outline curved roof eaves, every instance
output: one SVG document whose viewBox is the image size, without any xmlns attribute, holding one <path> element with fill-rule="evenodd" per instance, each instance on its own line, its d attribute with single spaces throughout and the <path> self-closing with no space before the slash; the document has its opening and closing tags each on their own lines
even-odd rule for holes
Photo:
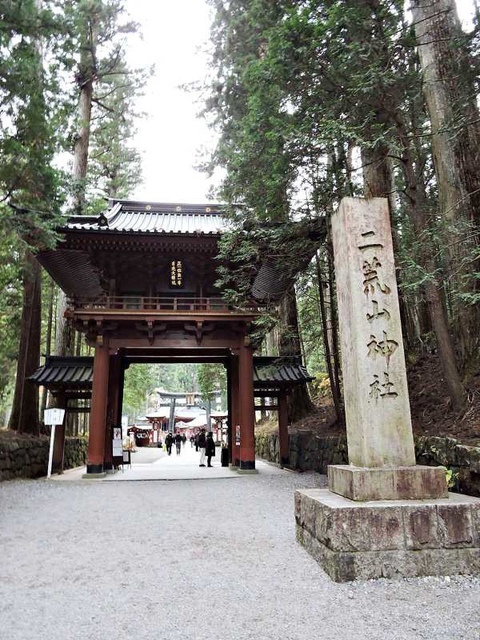
<svg viewBox="0 0 480 640">
<path fill-rule="evenodd" d="M 98 218 L 86 217 L 77 217 L 69 219 L 64 229 L 74 231 L 100 232 L 109 233 L 146 233 L 192 235 L 218 235 L 227 230 L 228 222 L 224 217 L 218 214 L 208 214 L 149 211 L 127 211 L 121 210 L 112 218 L 99 216 Z"/>
</svg>

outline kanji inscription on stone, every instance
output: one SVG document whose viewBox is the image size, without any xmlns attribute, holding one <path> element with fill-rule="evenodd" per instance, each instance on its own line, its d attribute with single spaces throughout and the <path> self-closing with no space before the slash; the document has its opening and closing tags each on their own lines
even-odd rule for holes
<svg viewBox="0 0 480 640">
<path fill-rule="evenodd" d="M 380 467 L 388 465 L 414 465 L 415 461 L 398 298 L 388 206 L 387 200 L 382 198 L 364 199 L 344 198 L 332 219 L 332 233 L 335 262 L 343 379 L 349 456 L 350 464 L 366 467 Z"/>
</svg>

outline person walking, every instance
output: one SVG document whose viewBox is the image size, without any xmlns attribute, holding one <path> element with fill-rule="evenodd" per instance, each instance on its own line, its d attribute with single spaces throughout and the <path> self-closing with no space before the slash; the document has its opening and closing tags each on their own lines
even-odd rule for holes
<svg viewBox="0 0 480 640">
<path fill-rule="evenodd" d="M 210 430 L 207 434 L 206 439 L 206 451 L 207 465 L 208 467 L 212 467 L 211 460 L 214 455 L 215 457 L 215 443 L 213 439 L 213 436 L 211 431 Z"/>
<path fill-rule="evenodd" d="M 198 450 L 200 453 L 200 462 L 199 467 L 205 467 L 206 447 L 206 439 L 205 428 L 202 428 L 198 436 L 197 441 Z"/>
<path fill-rule="evenodd" d="M 182 437 L 180 433 L 177 433 L 175 437 L 176 451 L 177 455 L 180 455 L 181 451 L 182 441 Z"/>
<path fill-rule="evenodd" d="M 165 441 L 166 448 L 168 455 L 171 455 L 172 446 L 173 442 L 173 438 L 171 433 L 169 432 L 166 437 L 165 440 Z"/>
</svg>

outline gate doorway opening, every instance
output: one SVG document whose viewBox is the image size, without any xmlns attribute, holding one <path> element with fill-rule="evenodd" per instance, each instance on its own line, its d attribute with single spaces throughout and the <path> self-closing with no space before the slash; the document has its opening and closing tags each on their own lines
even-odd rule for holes
<svg viewBox="0 0 480 640">
<path fill-rule="evenodd" d="M 159 363 L 155 357 L 149 357 L 141 362 L 130 362 L 126 357 L 121 414 L 121 419 L 123 448 L 135 451 L 139 448 L 153 447 L 171 450 L 183 451 L 186 443 L 192 448 L 202 428 L 211 432 L 216 445 L 228 449 L 228 396 L 228 381 L 227 370 L 223 362 L 203 362 L 199 363 L 183 362 L 172 363 L 163 358 Z M 113 455 L 113 466 L 119 465 L 118 456 Z M 118 447 L 113 438 L 113 449 Z M 140 456 L 132 456 L 133 462 Z"/>
<path fill-rule="evenodd" d="M 192 438 L 202 428 L 212 432 L 217 443 L 227 443 L 226 435 L 228 412 L 228 390 L 227 371 L 222 363 L 184 363 L 168 364 L 147 362 L 130 364 L 125 372 L 121 417 L 123 438 L 127 435 L 126 429 L 137 446 L 158 446 L 163 444 L 167 433 L 179 434 L 187 439 Z"/>
</svg>

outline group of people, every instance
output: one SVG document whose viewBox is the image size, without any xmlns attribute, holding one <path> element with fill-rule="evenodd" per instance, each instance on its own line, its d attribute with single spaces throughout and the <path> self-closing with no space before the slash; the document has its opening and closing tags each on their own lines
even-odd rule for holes
<svg viewBox="0 0 480 640">
<path fill-rule="evenodd" d="M 215 454 L 215 443 L 213 439 L 213 435 L 210 430 L 207 434 L 205 428 L 202 428 L 200 432 L 195 436 L 192 436 L 191 441 L 192 446 L 195 446 L 196 450 L 200 452 L 200 467 L 212 467 L 211 461 Z M 179 433 L 173 434 L 169 432 L 165 438 L 165 447 L 168 454 L 171 456 L 173 444 L 175 444 L 177 456 L 181 453 L 182 444 L 183 446 L 186 441 L 186 436 Z"/>
<path fill-rule="evenodd" d="M 165 439 L 165 445 L 168 455 L 171 455 L 173 443 L 176 447 L 176 452 L 179 456 L 181 452 L 182 445 L 184 445 L 186 441 L 186 436 L 179 433 L 173 434 L 169 432 Z"/>
<path fill-rule="evenodd" d="M 213 439 L 213 435 L 210 430 L 207 434 L 205 428 L 202 428 L 200 432 L 196 438 L 196 447 L 200 454 L 200 467 L 212 467 L 211 460 L 214 455 L 215 457 L 215 443 Z M 207 460 L 207 465 L 205 465 L 205 460 Z"/>
</svg>

